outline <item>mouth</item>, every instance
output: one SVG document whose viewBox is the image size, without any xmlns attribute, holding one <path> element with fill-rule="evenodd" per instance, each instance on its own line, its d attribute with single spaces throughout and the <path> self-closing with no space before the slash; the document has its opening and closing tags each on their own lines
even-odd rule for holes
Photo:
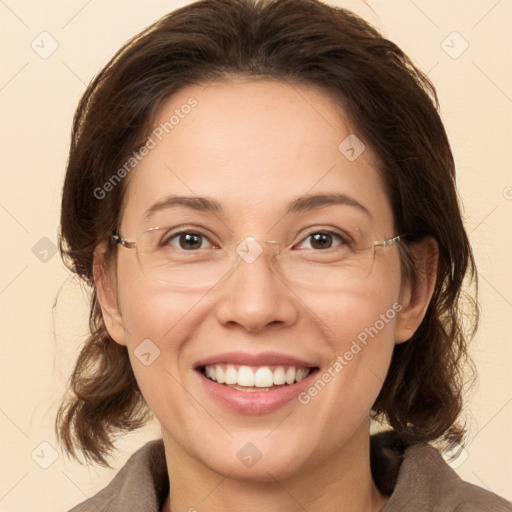
<svg viewBox="0 0 512 512">
<path fill-rule="evenodd" d="M 318 367 L 313 367 L 289 365 L 273 365 L 253 366 L 233 364 L 209 364 L 207 365 L 202 365 L 196 368 L 205 378 L 211 381 L 238 391 L 249 392 L 265 392 L 274 391 L 297 384 L 319 369 Z"/>
<path fill-rule="evenodd" d="M 198 384 L 204 391 L 207 397 L 224 409 L 237 413 L 252 415 L 270 413 L 278 410 L 287 404 L 293 403 L 300 404 L 295 398 L 312 384 L 315 374 L 319 371 L 319 367 L 308 361 L 273 352 L 268 352 L 257 354 L 251 354 L 244 352 L 230 352 L 213 356 L 196 362 L 194 367 L 195 373 L 199 379 Z"/>
</svg>

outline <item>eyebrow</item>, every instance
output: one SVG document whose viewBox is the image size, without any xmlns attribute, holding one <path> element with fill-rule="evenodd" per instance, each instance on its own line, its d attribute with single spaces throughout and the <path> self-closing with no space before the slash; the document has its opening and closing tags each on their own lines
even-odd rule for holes
<svg viewBox="0 0 512 512">
<path fill-rule="evenodd" d="M 346 205 L 354 207 L 372 218 L 370 211 L 362 204 L 354 198 L 342 193 L 323 193 L 319 194 L 309 195 L 299 197 L 293 200 L 288 204 L 285 212 L 286 214 L 297 213 L 314 210 L 322 207 L 334 205 Z M 209 197 L 189 196 L 179 196 L 173 195 L 166 197 L 152 205 L 144 214 L 144 219 L 149 220 L 153 215 L 162 210 L 177 206 L 181 206 L 198 211 L 214 213 L 222 213 L 224 208 L 215 200 Z"/>
</svg>

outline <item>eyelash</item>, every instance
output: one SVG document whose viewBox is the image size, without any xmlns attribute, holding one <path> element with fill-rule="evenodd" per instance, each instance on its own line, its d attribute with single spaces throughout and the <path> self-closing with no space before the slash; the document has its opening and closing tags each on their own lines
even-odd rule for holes
<svg viewBox="0 0 512 512">
<path fill-rule="evenodd" d="M 309 232 L 299 243 L 302 245 L 303 242 L 313 235 L 319 234 L 323 234 L 330 235 L 338 239 L 341 243 L 337 246 L 328 248 L 324 251 L 320 249 L 311 249 L 317 251 L 324 252 L 330 249 L 334 249 L 335 247 L 346 246 L 352 245 L 348 236 L 329 230 L 320 230 L 322 229 Z M 159 245 L 164 246 L 168 245 L 171 240 L 178 237 L 182 235 L 190 234 L 199 236 L 209 240 L 208 236 L 198 231 L 188 230 L 181 230 L 181 231 L 164 236 L 161 241 Z M 192 250 L 187 252 L 197 252 Z"/>
</svg>

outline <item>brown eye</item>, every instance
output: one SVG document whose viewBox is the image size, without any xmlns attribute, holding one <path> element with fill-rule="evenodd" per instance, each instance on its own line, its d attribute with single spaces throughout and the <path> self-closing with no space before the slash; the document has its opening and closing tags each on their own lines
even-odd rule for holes
<svg viewBox="0 0 512 512">
<path fill-rule="evenodd" d="M 204 248 L 202 245 L 203 241 L 207 240 L 206 236 L 199 233 L 188 231 L 183 232 L 175 233 L 169 236 L 163 240 L 162 245 L 175 247 L 187 251 Z M 178 242 L 178 247 L 177 247 L 175 243 L 171 242 L 175 240 L 179 241 Z"/>
<path fill-rule="evenodd" d="M 347 242 L 339 235 L 335 233 L 329 232 L 316 232 L 308 235 L 304 240 L 310 240 L 310 246 L 304 248 L 310 248 L 315 250 L 330 249 L 333 245 L 333 240 L 338 239 L 342 243 L 337 245 L 342 245 Z M 305 242 L 303 241 L 301 245 Z"/>
</svg>

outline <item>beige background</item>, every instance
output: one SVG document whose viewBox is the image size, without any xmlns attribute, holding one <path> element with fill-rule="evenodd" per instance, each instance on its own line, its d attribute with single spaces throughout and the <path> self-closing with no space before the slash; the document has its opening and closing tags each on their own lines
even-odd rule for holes
<svg viewBox="0 0 512 512">
<path fill-rule="evenodd" d="M 0 209 L 1 232 L 0 309 L 1 320 L 0 397 L 0 511 L 64 511 L 104 487 L 132 452 L 146 441 L 159 435 L 157 422 L 121 440 L 113 470 L 81 466 L 63 456 L 53 434 L 54 414 L 87 327 L 86 295 L 68 275 L 55 251 L 61 193 L 73 112 L 86 85 L 124 41 L 168 11 L 189 2 L 99 0 L 45 1 L 1 0 L 0 5 L 0 50 L 1 166 Z M 382 1 L 334 3 L 354 9 L 402 47 L 431 78 L 439 91 L 442 111 L 457 162 L 460 195 L 464 203 L 466 221 L 479 266 L 483 316 L 472 350 L 481 377 L 468 402 L 469 443 L 456 471 L 465 479 L 512 499 L 512 444 L 509 437 L 512 420 L 512 257 L 512 177 L 510 159 L 512 124 L 512 74 L 510 70 L 512 39 L 512 2 L 508 0 L 450 1 Z M 55 39 L 59 48 L 49 56 L 43 54 L 51 49 Z M 52 317 L 52 306 L 60 289 L 60 297 Z M 466 40 L 469 46 L 460 56 Z"/>
</svg>

